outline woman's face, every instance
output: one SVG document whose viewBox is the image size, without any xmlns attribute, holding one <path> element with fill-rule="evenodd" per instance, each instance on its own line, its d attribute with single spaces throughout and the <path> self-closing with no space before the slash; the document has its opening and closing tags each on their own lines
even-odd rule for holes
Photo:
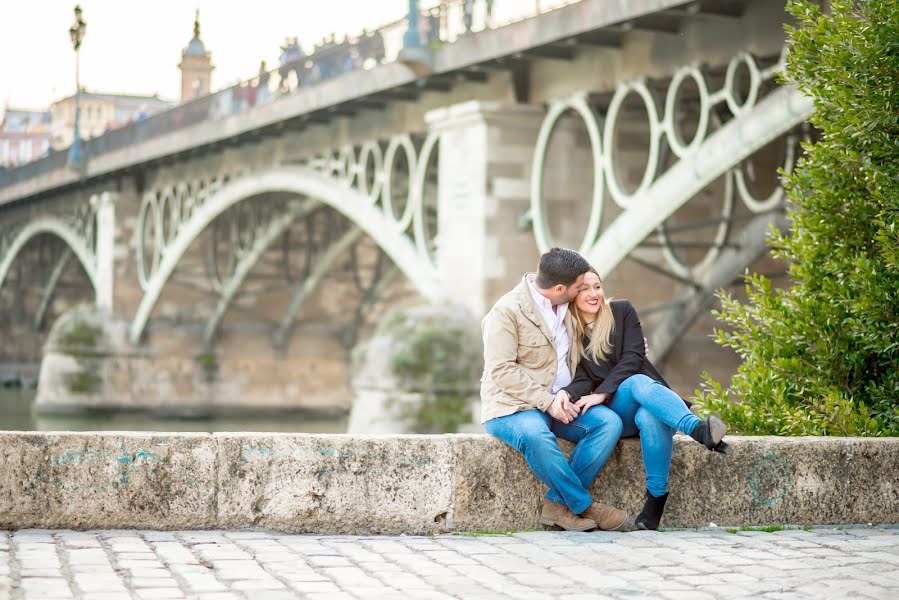
<svg viewBox="0 0 899 600">
<path fill-rule="evenodd" d="M 584 316 L 593 317 L 599 312 L 601 305 L 604 301 L 604 292 L 599 278 L 594 272 L 588 272 L 584 277 L 584 289 L 579 293 L 575 299 L 575 304 L 577 308 Z"/>
</svg>

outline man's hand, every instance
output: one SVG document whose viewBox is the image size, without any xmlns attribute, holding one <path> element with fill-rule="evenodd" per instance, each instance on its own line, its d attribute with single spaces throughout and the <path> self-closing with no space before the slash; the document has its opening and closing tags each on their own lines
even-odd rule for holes
<svg viewBox="0 0 899 600">
<path fill-rule="evenodd" d="M 574 405 L 582 414 L 592 407 L 604 403 L 609 395 L 606 393 L 597 393 L 582 396 Z"/>
<path fill-rule="evenodd" d="M 644 336 L 644 356 L 648 356 L 649 352 L 648 340 Z"/>
<path fill-rule="evenodd" d="M 567 392 L 563 390 L 559 390 L 556 395 L 553 401 L 548 407 L 546 412 L 555 419 L 567 424 L 578 416 L 578 410 L 574 404 L 570 402 Z"/>
</svg>

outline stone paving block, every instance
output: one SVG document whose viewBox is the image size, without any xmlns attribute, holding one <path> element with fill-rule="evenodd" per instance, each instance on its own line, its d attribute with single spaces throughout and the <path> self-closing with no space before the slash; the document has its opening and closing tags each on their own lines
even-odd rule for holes
<svg viewBox="0 0 899 600">
<path fill-rule="evenodd" d="M 270 575 L 255 562 L 247 562 L 249 563 L 238 565 L 231 565 L 223 567 L 216 564 L 216 570 L 215 575 L 220 579 L 227 582 L 248 579 L 267 579 Z"/>
<path fill-rule="evenodd" d="M 296 594 L 287 590 L 253 590 L 251 592 L 253 600 L 296 600 Z"/>
<path fill-rule="evenodd" d="M 203 592 L 208 592 L 227 591 L 227 586 L 220 582 L 212 575 L 188 575 L 180 577 L 184 586 L 188 591 L 196 593 Z"/>
<path fill-rule="evenodd" d="M 210 527 L 214 525 L 214 479 L 215 445 L 211 436 L 203 434 L 179 434 L 175 435 L 132 433 L 124 434 L 87 432 L 67 433 L 20 433 L 0 432 L 0 442 L 6 450 L 0 456 L 0 527 L 46 526 L 85 529 L 96 527 Z"/>
<path fill-rule="evenodd" d="M 135 593 L 138 599 L 147 600 L 177 599 L 187 597 L 179 589 L 167 587 L 162 587 L 160 588 L 144 588 L 135 590 Z"/>
<path fill-rule="evenodd" d="M 289 582 L 290 587 L 296 591 L 305 595 L 309 595 L 318 593 L 325 594 L 337 593 L 341 590 L 332 582 L 328 581 L 322 582 L 308 581 L 303 581 L 299 582 Z"/>
<path fill-rule="evenodd" d="M 451 513 L 452 483 L 452 459 L 449 438 L 442 436 L 382 436 L 215 434 L 220 455 L 218 480 L 219 526 L 229 528 L 257 526 L 291 532 L 364 533 L 435 533 L 444 529 Z"/>
<path fill-rule="evenodd" d="M 230 584 L 231 589 L 245 591 L 249 592 L 257 590 L 279 590 L 287 587 L 284 583 L 273 577 L 272 576 L 248 579 L 242 579 L 231 581 Z"/>
<path fill-rule="evenodd" d="M 334 556 L 323 555 L 319 556 L 312 556 L 308 558 L 309 564 L 314 567 L 337 567 L 350 566 L 351 562 L 343 556 Z"/>
<path fill-rule="evenodd" d="M 144 578 L 132 577 L 129 581 L 129 586 L 132 588 L 158 588 L 179 587 L 178 583 L 175 579 L 168 577 L 160 577 Z"/>
</svg>

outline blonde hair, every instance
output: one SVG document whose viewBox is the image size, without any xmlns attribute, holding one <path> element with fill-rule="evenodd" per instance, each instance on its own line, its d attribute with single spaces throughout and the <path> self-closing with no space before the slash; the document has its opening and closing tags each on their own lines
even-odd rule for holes
<svg viewBox="0 0 899 600">
<path fill-rule="evenodd" d="M 594 320 L 592 330 L 587 329 L 585 318 L 574 302 L 572 303 L 573 309 L 576 341 L 578 354 L 595 362 L 601 362 L 611 356 L 613 349 L 611 339 L 614 329 L 614 320 L 609 303 L 611 299 L 605 297 Z M 596 269 L 591 267 L 588 272 L 594 273 L 602 284 L 602 279 Z M 589 343 L 584 347 L 583 339 L 589 331 Z"/>
</svg>

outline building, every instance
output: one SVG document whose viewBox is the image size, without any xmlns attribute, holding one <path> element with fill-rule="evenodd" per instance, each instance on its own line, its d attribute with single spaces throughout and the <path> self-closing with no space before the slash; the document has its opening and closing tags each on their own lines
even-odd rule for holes
<svg viewBox="0 0 899 600">
<path fill-rule="evenodd" d="M 79 127 L 82 139 L 90 139 L 101 135 L 108 130 L 114 129 L 172 107 L 173 103 L 160 99 L 157 95 L 147 96 L 88 92 L 83 90 L 80 95 L 80 118 Z M 52 147 L 56 150 L 66 148 L 72 143 L 75 112 L 75 96 L 73 95 L 51 104 L 51 117 Z"/>
<path fill-rule="evenodd" d="M 0 123 L 0 168 L 13 167 L 34 160 L 43 156 L 49 151 L 51 142 L 51 119 L 50 112 L 44 111 L 13 109 L 6 108 Z"/>
<path fill-rule="evenodd" d="M 182 73 L 181 92 L 181 102 L 186 102 L 210 93 L 211 73 L 214 68 L 211 62 L 211 53 L 206 51 L 205 46 L 200 38 L 200 32 L 199 15 L 197 10 L 194 26 L 193 37 L 182 52 L 181 62 L 178 66 Z"/>
</svg>

